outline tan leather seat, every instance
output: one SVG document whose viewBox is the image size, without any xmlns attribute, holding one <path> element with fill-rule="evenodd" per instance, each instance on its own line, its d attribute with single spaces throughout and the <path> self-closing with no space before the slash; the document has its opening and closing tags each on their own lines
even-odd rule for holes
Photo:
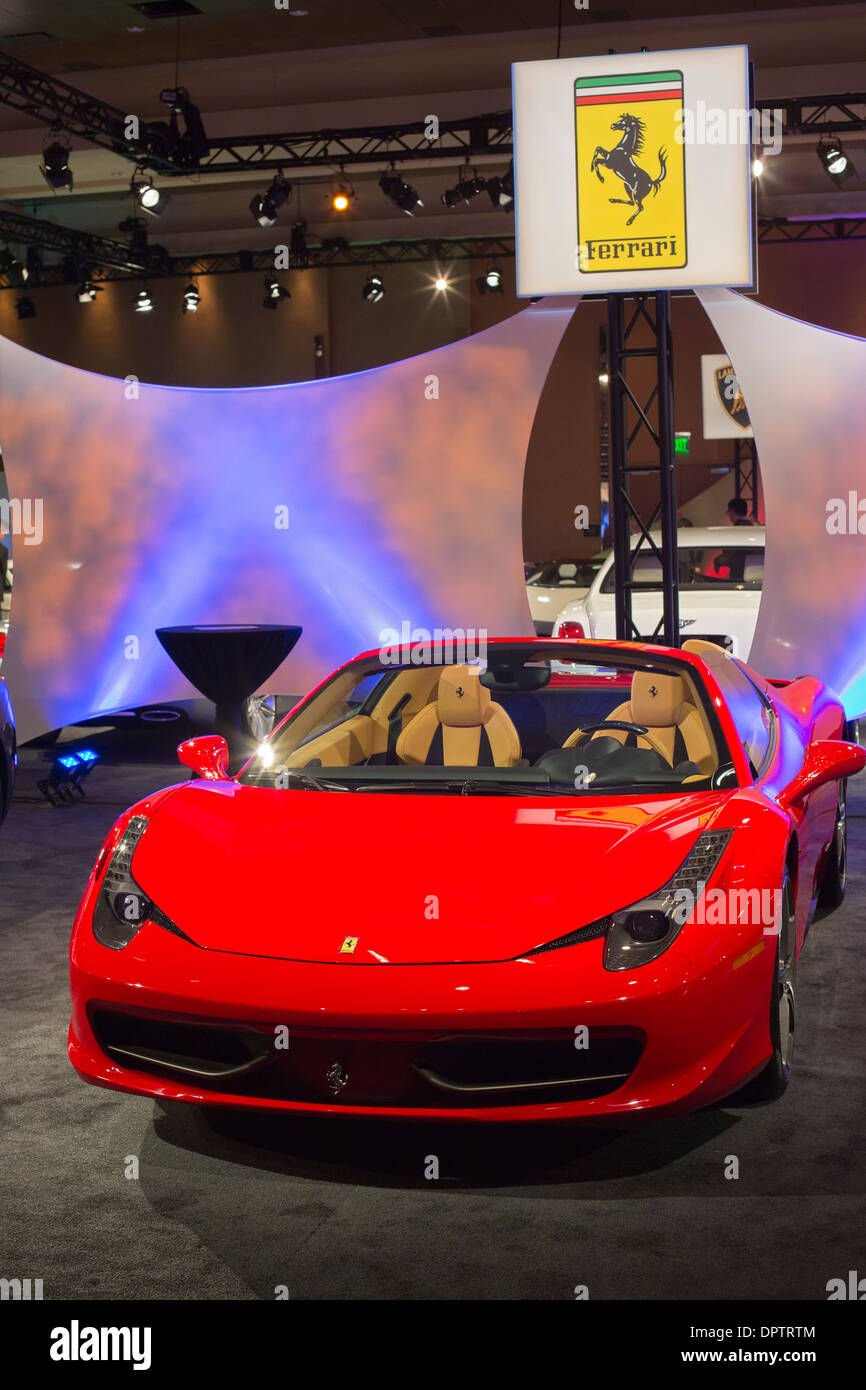
<svg viewBox="0 0 866 1390">
<path fill-rule="evenodd" d="M 630 699 L 617 707 L 606 716 L 608 720 L 619 720 L 644 726 L 652 733 L 655 743 L 661 747 L 672 767 L 686 761 L 694 762 L 704 774 L 714 771 L 716 760 L 702 717 L 691 699 L 689 690 L 682 676 L 636 671 L 632 678 Z M 598 730 L 591 738 L 612 737 L 623 744 L 629 738 L 641 748 L 652 748 L 652 744 L 646 737 L 630 735 L 626 730 Z M 572 747 L 580 737 L 579 728 L 566 740 L 565 747 Z"/>
<path fill-rule="evenodd" d="M 517 731 L 503 707 L 493 701 L 488 688 L 480 684 L 478 669 L 463 665 L 445 668 L 439 678 L 436 697 L 408 725 L 398 739 L 396 750 L 398 760 L 404 764 L 454 766 L 514 766 L 522 754 Z"/>
</svg>

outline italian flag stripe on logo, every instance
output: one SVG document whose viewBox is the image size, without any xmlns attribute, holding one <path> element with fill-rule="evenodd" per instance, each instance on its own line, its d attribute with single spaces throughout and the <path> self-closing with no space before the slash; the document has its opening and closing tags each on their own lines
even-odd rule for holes
<svg viewBox="0 0 866 1390">
<path fill-rule="evenodd" d="M 683 91 L 682 75 L 678 71 L 646 74 L 634 74 L 604 78 L 579 78 L 576 83 L 576 105 L 581 106 L 619 102 L 628 99 L 635 101 L 682 99 Z"/>
</svg>

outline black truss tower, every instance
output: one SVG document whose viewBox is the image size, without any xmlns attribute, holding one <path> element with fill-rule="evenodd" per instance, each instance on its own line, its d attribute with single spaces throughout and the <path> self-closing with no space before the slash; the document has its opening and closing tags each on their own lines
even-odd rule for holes
<svg viewBox="0 0 866 1390">
<path fill-rule="evenodd" d="M 758 496 L 758 459 L 754 438 L 743 438 L 733 440 L 734 459 L 733 464 L 734 468 L 735 494 L 737 498 L 742 498 L 748 503 L 750 516 L 756 516 L 756 511 Z"/>
<path fill-rule="evenodd" d="M 672 341 L 669 292 L 653 294 L 607 295 L 610 411 L 610 511 L 614 558 L 617 639 L 657 641 L 669 646 L 679 646 L 676 482 L 673 419 Z M 640 633 L 632 614 L 635 562 L 649 553 L 656 555 L 661 567 L 662 617 L 652 633 Z M 637 359 L 654 359 L 656 381 L 643 405 L 635 393 L 638 388 L 629 382 L 629 364 Z M 654 475 L 658 484 L 654 506 L 639 509 L 631 493 L 631 478 L 635 474 Z M 629 454 L 637 437 L 651 438 L 657 462 L 632 464 Z M 638 329 L 649 328 L 652 346 L 637 346 Z M 660 531 L 660 546 L 650 533 L 655 529 Z M 635 547 L 631 548 L 632 535 L 636 536 Z"/>
</svg>

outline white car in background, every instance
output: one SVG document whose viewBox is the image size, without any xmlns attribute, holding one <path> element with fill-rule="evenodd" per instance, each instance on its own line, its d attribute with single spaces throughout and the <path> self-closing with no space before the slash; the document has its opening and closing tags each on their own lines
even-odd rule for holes
<svg viewBox="0 0 866 1390">
<path fill-rule="evenodd" d="M 681 639 L 701 638 L 723 646 L 734 656 L 747 660 L 755 630 L 763 580 L 765 533 L 763 525 L 682 528 L 678 531 L 679 609 Z M 585 595 L 561 608 L 554 623 L 553 636 L 611 639 L 616 636 L 613 555 L 612 551 Z M 644 544 L 633 569 L 632 617 L 644 640 L 650 640 L 662 617 L 661 569 L 657 555 Z M 660 533 L 652 532 L 654 542 L 661 545 Z M 630 543 L 635 549 L 639 537 L 633 536 Z"/>
<path fill-rule="evenodd" d="M 526 576 L 526 589 L 531 616 L 538 636 L 551 636 L 554 622 L 563 604 L 584 597 L 609 553 L 605 551 L 588 559 L 548 561 L 532 566 Z"/>
</svg>

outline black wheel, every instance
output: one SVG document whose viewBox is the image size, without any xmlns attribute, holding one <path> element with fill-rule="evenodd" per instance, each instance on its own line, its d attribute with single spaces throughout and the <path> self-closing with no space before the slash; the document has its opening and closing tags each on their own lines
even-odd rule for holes
<svg viewBox="0 0 866 1390">
<path fill-rule="evenodd" d="M 795 988 L 796 970 L 796 933 L 793 892 L 790 876 L 786 870 L 782 888 L 782 902 L 780 928 L 777 940 L 770 1005 L 770 1033 L 773 1052 L 765 1067 L 736 1097 L 745 1101 L 771 1101 L 777 1099 L 786 1089 L 791 1077 L 794 1040 Z"/>
<path fill-rule="evenodd" d="M 819 891 L 818 904 L 821 908 L 834 909 L 842 903 L 845 895 L 847 879 L 847 830 L 846 807 L 846 784 L 843 780 L 839 787 L 835 827 L 833 840 L 830 845 Z"/>
</svg>

